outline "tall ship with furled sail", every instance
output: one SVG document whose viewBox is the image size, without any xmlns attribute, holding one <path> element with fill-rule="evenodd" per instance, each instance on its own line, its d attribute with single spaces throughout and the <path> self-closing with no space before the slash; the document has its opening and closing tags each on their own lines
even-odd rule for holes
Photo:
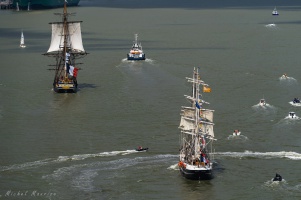
<svg viewBox="0 0 301 200">
<path fill-rule="evenodd" d="M 55 70 L 55 74 L 53 84 L 53 88 L 55 92 L 76 92 L 78 84 L 77 83 L 77 73 L 79 69 L 77 66 L 79 63 L 74 62 L 78 59 L 83 57 L 87 54 L 83 46 L 81 32 L 81 27 L 80 25 L 82 21 L 68 21 L 68 17 L 72 14 L 67 13 L 67 2 L 65 1 L 64 5 L 63 14 L 57 14 L 62 16 L 62 22 L 54 22 L 50 23 L 52 27 L 52 34 L 50 46 L 48 50 L 44 55 L 56 58 Z"/>
<path fill-rule="evenodd" d="M 188 82 L 192 84 L 192 92 L 191 96 L 185 95 L 186 99 L 190 102 L 190 106 L 182 106 L 181 113 L 181 119 L 179 129 L 181 130 L 180 137 L 180 150 L 179 161 L 178 165 L 181 173 L 184 177 L 188 179 L 199 180 L 208 180 L 213 178 L 212 143 L 215 141 L 213 129 L 214 124 L 213 121 L 213 114 L 214 110 L 207 109 L 203 108 L 204 105 L 209 103 L 202 100 L 202 96 L 201 92 L 211 92 L 211 88 L 205 83 L 201 80 L 198 69 L 194 69 L 192 78 L 186 78 Z"/>
</svg>

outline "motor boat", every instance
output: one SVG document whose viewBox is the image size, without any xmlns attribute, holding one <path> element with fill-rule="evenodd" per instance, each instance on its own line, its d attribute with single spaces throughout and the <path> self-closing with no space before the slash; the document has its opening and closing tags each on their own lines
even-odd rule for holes
<svg viewBox="0 0 301 200">
<path fill-rule="evenodd" d="M 295 112 L 289 112 L 288 118 L 297 119 L 298 119 L 297 114 L 296 116 Z"/>
<path fill-rule="evenodd" d="M 144 148 L 140 146 L 134 150 L 141 152 L 139 151 L 148 151 L 149 148 L 148 147 Z"/>
<path fill-rule="evenodd" d="M 300 99 L 298 98 L 294 98 L 293 101 L 294 105 L 296 103 L 300 103 Z"/>
<path fill-rule="evenodd" d="M 266 102 L 265 99 L 260 99 L 259 105 L 262 106 L 266 106 Z"/>
<path fill-rule="evenodd" d="M 282 181 L 282 179 L 281 174 L 280 176 L 277 172 L 275 176 L 273 179 L 273 181 L 279 181 L 277 182 Z"/>
<path fill-rule="evenodd" d="M 238 136 L 242 133 L 238 130 L 234 130 L 233 135 L 234 136 Z"/>
</svg>

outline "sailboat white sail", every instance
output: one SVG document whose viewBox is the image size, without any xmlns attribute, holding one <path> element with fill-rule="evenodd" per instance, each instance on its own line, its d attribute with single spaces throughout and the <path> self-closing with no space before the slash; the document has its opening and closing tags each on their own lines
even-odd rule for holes
<svg viewBox="0 0 301 200">
<path fill-rule="evenodd" d="M 278 10 L 277 12 L 276 6 L 272 12 L 272 15 L 279 15 Z"/>
<path fill-rule="evenodd" d="M 19 11 L 19 5 L 17 1 L 16 4 L 16 11 Z"/>
<path fill-rule="evenodd" d="M 214 176 L 212 174 L 213 166 L 211 158 L 212 148 L 212 144 L 214 140 L 213 121 L 213 114 L 214 110 L 211 110 L 203 108 L 203 105 L 208 103 L 201 99 L 200 100 L 201 94 L 200 85 L 208 87 L 200 78 L 198 70 L 194 69 L 193 78 L 186 78 L 188 82 L 192 83 L 192 96 L 184 95 L 191 103 L 190 107 L 182 106 L 181 113 L 181 118 L 179 128 L 181 130 L 180 139 L 180 154 L 179 161 L 178 165 L 181 173 L 185 178 L 199 180 L 210 179 Z"/>
<path fill-rule="evenodd" d="M 21 48 L 25 48 L 27 46 L 25 44 L 23 30 L 21 33 L 20 46 Z"/>
</svg>

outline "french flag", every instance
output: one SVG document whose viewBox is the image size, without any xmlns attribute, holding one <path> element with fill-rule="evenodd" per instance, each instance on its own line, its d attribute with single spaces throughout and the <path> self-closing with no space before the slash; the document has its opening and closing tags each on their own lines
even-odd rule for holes
<svg viewBox="0 0 301 200">
<path fill-rule="evenodd" d="M 78 69 L 79 68 L 76 68 L 70 65 L 69 68 L 69 74 L 74 77 L 76 78 L 77 77 Z"/>
</svg>

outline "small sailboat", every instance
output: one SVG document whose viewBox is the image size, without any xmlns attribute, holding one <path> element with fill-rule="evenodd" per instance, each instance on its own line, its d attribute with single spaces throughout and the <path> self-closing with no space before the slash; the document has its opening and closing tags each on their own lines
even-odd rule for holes
<svg viewBox="0 0 301 200">
<path fill-rule="evenodd" d="M 181 115 L 181 119 L 179 129 L 181 130 L 180 137 L 180 150 L 179 161 L 178 165 L 181 173 L 185 178 L 195 180 L 207 180 L 213 178 L 213 163 L 211 159 L 212 151 L 212 144 L 215 139 L 214 138 L 213 125 L 214 127 L 213 118 L 213 114 L 214 110 L 204 109 L 202 104 L 210 104 L 199 98 L 201 97 L 200 85 L 205 86 L 209 88 L 200 78 L 198 70 L 194 69 L 192 78 L 186 78 L 188 82 L 192 84 L 192 96 L 184 95 L 190 103 L 190 107 L 182 106 Z"/>
<path fill-rule="evenodd" d="M 16 2 L 16 11 L 19 11 L 19 4 L 20 3 Z"/>
<path fill-rule="evenodd" d="M 28 3 L 27 10 L 28 11 L 30 11 L 30 2 L 31 4 L 30 0 Z"/>
<path fill-rule="evenodd" d="M 25 48 L 27 46 L 25 44 L 23 30 L 21 33 L 20 46 L 21 48 Z"/>
<path fill-rule="evenodd" d="M 141 43 L 138 43 L 138 34 L 135 34 L 135 42 L 134 40 L 133 45 L 130 51 L 131 52 L 127 54 L 127 60 L 145 60 L 145 54 L 143 52 Z"/>
<path fill-rule="evenodd" d="M 272 12 L 272 15 L 276 16 L 280 14 L 278 12 L 276 8 L 276 6 Z"/>
<path fill-rule="evenodd" d="M 71 14 L 67 12 L 67 1 L 64 1 L 64 7 L 61 22 L 56 22 L 50 23 L 52 26 L 52 36 L 50 46 L 48 50 L 44 55 L 56 58 L 55 70 L 55 74 L 53 84 L 53 88 L 55 92 L 62 93 L 70 92 L 72 93 L 77 92 L 77 86 L 78 88 L 77 79 L 77 75 L 79 68 L 75 65 L 79 64 L 75 62 L 76 59 L 84 57 L 87 53 L 84 49 L 82 41 L 80 21 L 69 21 L 68 18 Z"/>
</svg>

